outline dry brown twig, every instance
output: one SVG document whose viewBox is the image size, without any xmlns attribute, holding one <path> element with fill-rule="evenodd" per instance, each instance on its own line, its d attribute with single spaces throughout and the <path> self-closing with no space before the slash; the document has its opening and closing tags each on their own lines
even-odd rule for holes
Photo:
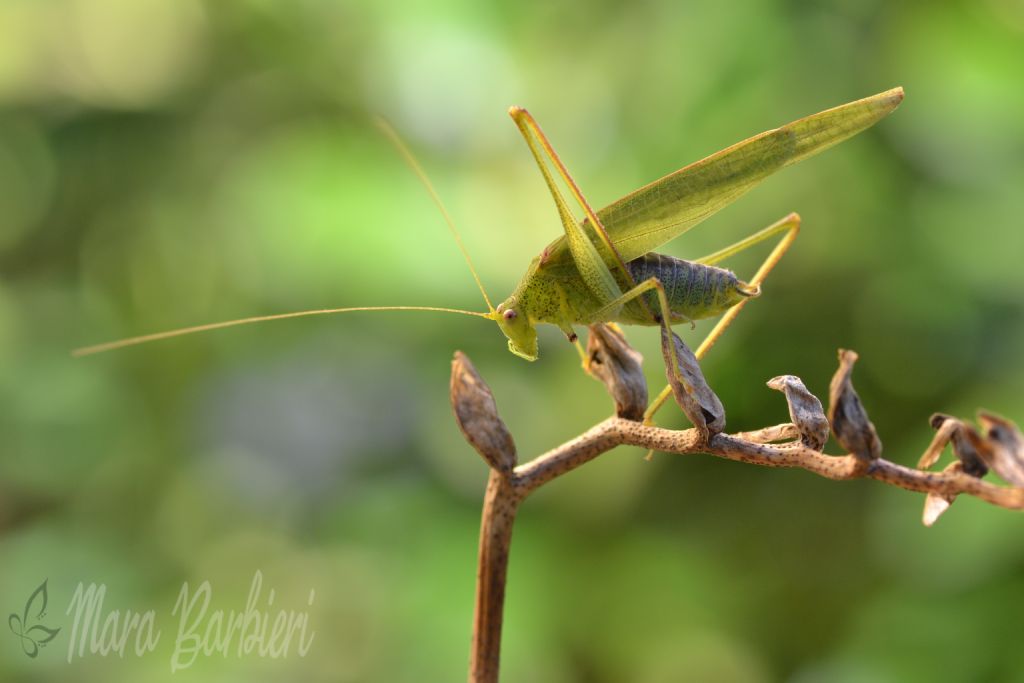
<svg viewBox="0 0 1024 683">
<path fill-rule="evenodd" d="M 1024 509 L 1024 437 L 1014 423 L 987 412 L 978 413 L 982 433 L 965 422 L 938 413 L 930 420 L 937 433 L 916 470 L 880 458 L 882 445 L 850 380 L 856 352 L 839 350 L 840 366 L 831 382 L 828 419 L 820 402 L 796 376 L 787 375 L 771 379 L 767 386 L 785 393 L 793 422 L 730 435 L 724 433 L 725 411 L 705 380 L 693 354 L 677 336 L 663 330 L 663 348 L 667 367 L 675 366 L 683 381 L 667 372 L 676 400 L 695 426 L 685 430 L 664 429 L 640 422 L 649 398 L 639 355 L 618 331 L 603 325 L 594 325 L 588 343 L 588 373 L 604 383 L 616 404 L 616 413 L 575 438 L 520 466 L 511 435 L 501 420 L 489 388 L 463 353 L 456 352 L 452 367 L 451 398 L 456 419 L 468 442 L 481 454 L 490 469 L 481 523 L 476 600 L 469 677 L 470 683 L 492 683 L 498 680 L 501 628 L 507 568 L 514 519 L 520 503 L 535 489 L 622 444 L 682 455 L 703 453 L 761 466 L 799 468 L 833 480 L 868 478 L 927 495 L 922 519 L 929 527 L 959 495 L 969 495 L 1006 509 Z M 956 460 L 940 472 L 926 470 L 939 459 L 947 443 L 952 443 Z M 850 453 L 836 456 L 822 453 L 830 428 L 838 443 Z M 991 469 L 1012 485 L 1003 487 L 980 479 Z"/>
</svg>

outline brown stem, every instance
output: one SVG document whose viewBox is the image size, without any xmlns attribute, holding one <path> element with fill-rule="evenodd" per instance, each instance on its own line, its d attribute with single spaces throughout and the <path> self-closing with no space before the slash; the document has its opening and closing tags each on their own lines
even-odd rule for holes
<svg viewBox="0 0 1024 683">
<path fill-rule="evenodd" d="M 499 675 L 499 662 L 504 598 L 510 545 L 516 512 L 522 499 L 509 477 L 491 468 L 483 508 L 480 534 L 475 609 L 469 675 L 469 683 L 497 683 Z"/>
<path fill-rule="evenodd" d="M 533 490 L 620 445 L 632 445 L 675 454 L 706 454 L 746 463 L 771 467 L 799 468 L 833 480 L 869 478 L 912 491 L 947 495 L 969 494 L 994 505 L 1010 509 L 1024 509 L 1024 489 L 994 485 L 962 472 L 951 471 L 935 472 L 909 468 L 880 458 L 868 462 L 854 454 L 834 456 L 810 449 L 795 441 L 781 444 L 761 443 L 797 431 L 789 424 L 736 435 L 718 434 L 705 443 L 696 429 L 670 430 L 611 416 L 579 436 L 518 467 L 510 475 L 491 468 L 482 516 L 473 637 L 469 683 L 497 683 L 503 607 L 510 544 L 515 515 L 519 505 Z"/>
<path fill-rule="evenodd" d="M 498 683 L 503 607 L 513 522 L 520 503 L 535 489 L 620 445 L 640 446 L 655 451 L 682 454 L 704 453 L 749 464 L 803 469 L 834 481 L 867 478 L 928 495 L 923 522 L 930 525 L 959 494 L 966 494 L 1007 509 L 1024 509 L 1024 473 L 1023 437 L 1011 422 L 984 437 L 963 427 L 941 429 L 922 462 L 931 465 L 951 438 L 958 461 L 941 472 L 909 468 L 880 458 L 881 444 L 849 380 L 855 353 L 841 352 L 842 366 L 831 387 L 831 420 L 826 421 L 820 403 L 795 376 L 779 376 L 768 385 L 785 393 L 793 422 L 730 435 L 718 432 L 707 419 L 720 414 L 700 400 L 690 419 L 701 428 L 670 430 L 639 422 L 648 395 L 639 357 L 615 330 L 599 328 L 591 335 L 586 366 L 589 372 L 604 383 L 616 401 L 617 415 L 598 423 L 579 436 L 518 467 L 513 439 L 498 415 L 493 395 L 467 358 L 457 352 L 453 365 L 451 397 L 456 418 L 465 436 L 489 465 L 490 472 L 481 521 L 476 600 L 469 683 Z M 677 369 L 687 370 L 676 399 L 683 404 L 691 391 L 699 398 L 708 394 L 721 409 L 694 360 L 687 366 L 688 348 L 676 337 Z M 983 448 L 992 462 L 1005 464 L 998 473 L 1016 486 L 1001 486 L 980 480 L 987 468 L 980 461 L 967 473 L 965 454 Z M 834 457 L 821 452 L 831 426 L 838 442 L 851 453 Z M 981 445 L 955 441 L 958 433 L 961 439 L 971 437 Z"/>
<path fill-rule="evenodd" d="M 948 495 L 969 494 L 994 505 L 1009 509 L 1024 509 L 1024 489 L 997 485 L 962 472 L 935 472 L 910 468 L 879 458 L 866 465 L 864 460 L 853 454 L 834 456 L 810 449 L 796 442 L 778 444 L 760 443 L 734 435 L 718 434 L 703 444 L 696 429 L 672 430 L 651 426 L 611 416 L 578 437 L 515 469 L 515 485 L 523 497 L 538 486 L 579 466 L 618 445 L 632 445 L 675 454 L 692 454 L 705 453 L 732 460 L 769 467 L 800 468 L 829 479 L 840 480 L 870 478 L 913 491 Z M 760 439 L 766 435 L 774 437 L 781 427 L 774 427 L 745 435 Z"/>
</svg>

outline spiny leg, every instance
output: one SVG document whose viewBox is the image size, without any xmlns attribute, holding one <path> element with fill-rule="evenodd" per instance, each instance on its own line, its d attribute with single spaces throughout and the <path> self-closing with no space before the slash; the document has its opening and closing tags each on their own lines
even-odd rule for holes
<svg viewBox="0 0 1024 683">
<path fill-rule="evenodd" d="M 711 254 L 694 260 L 695 262 L 707 265 L 714 265 L 729 257 L 741 252 L 782 232 L 798 232 L 801 220 L 799 215 L 794 212 L 768 226 L 737 242 Z M 768 263 L 768 270 L 772 269 L 779 258 L 773 259 L 774 252 L 766 260 L 762 270 Z M 762 274 L 760 269 L 754 278 Z"/>
<path fill-rule="evenodd" d="M 734 244 L 695 261 L 702 264 L 711 265 L 781 233 L 786 233 L 762 264 L 748 284 L 760 286 L 791 246 L 799 233 L 800 219 L 798 214 L 792 213 L 773 224 Z M 702 359 L 732 323 L 749 300 L 747 299 L 730 308 L 705 338 L 695 352 L 697 359 Z M 644 419 L 645 424 L 652 424 L 654 415 L 672 394 L 671 386 L 665 386 L 645 412 Z"/>
<path fill-rule="evenodd" d="M 696 261 L 704 264 L 711 265 L 781 233 L 786 233 L 763 262 L 750 281 L 750 285 L 760 287 L 794 242 L 799 232 L 801 219 L 797 213 L 791 213 L 776 223 L 733 245 Z M 729 310 L 706 337 L 695 353 L 698 359 L 702 358 L 718 340 L 750 299 L 745 299 Z"/>
</svg>

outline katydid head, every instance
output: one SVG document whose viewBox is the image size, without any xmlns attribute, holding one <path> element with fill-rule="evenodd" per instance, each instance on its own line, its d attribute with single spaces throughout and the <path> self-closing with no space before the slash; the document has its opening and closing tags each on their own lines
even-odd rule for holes
<svg viewBox="0 0 1024 683">
<path fill-rule="evenodd" d="M 512 296 L 498 306 L 494 313 L 494 318 L 502 331 L 508 339 L 508 348 L 514 354 L 529 361 L 535 361 L 538 356 L 537 334 L 533 324 L 525 312 L 519 309 L 517 297 Z"/>
</svg>

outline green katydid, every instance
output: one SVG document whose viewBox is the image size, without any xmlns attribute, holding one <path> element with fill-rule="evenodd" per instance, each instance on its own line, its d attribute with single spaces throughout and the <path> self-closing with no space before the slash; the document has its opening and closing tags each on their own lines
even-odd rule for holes
<svg viewBox="0 0 1024 683">
<path fill-rule="evenodd" d="M 573 325 L 612 322 L 631 325 L 667 325 L 725 314 L 697 351 L 700 358 L 733 320 L 745 301 L 759 295 L 762 281 L 792 243 L 799 228 L 799 217 L 794 213 L 739 242 L 692 262 L 652 252 L 747 192 L 777 170 L 804 159 L 865 130 L 895 109 L 904 97 L 900 87 L 842 105 L 751 137 L 642 187 L 595 213 L 533 118 L 524 108 L 512 107 L 509 112 L 526 141 L 556 204 L 564 233 L 535 258 L 512 295 L 494 309 L 451 220 L 423 170 L 390 129 L 386 130 L 441 210 L 465 257 L 489 310 L 485 313 L 446 308 L 399 306 L 328 309 L 253 317 L 161 332 L 78 349 L 73 354 L 84 355 L 195 332 L 276 319 L 371 310 L 418 310 L 468 314 L 496 321 L 507 338 L 511 352 L 532 361 L 538 354 L 535 326 L 539 323 L 555 324 L 574 342 Z M 726 258 L 779 234 L 782 238 L 749 283 L 714 265 Z M 584 210 L 584 220 L 575 220 L 551 172 L 546 157 Z M 664 392 L 651 408 L 656 409 L 668 394 Z"/>
</svg>

